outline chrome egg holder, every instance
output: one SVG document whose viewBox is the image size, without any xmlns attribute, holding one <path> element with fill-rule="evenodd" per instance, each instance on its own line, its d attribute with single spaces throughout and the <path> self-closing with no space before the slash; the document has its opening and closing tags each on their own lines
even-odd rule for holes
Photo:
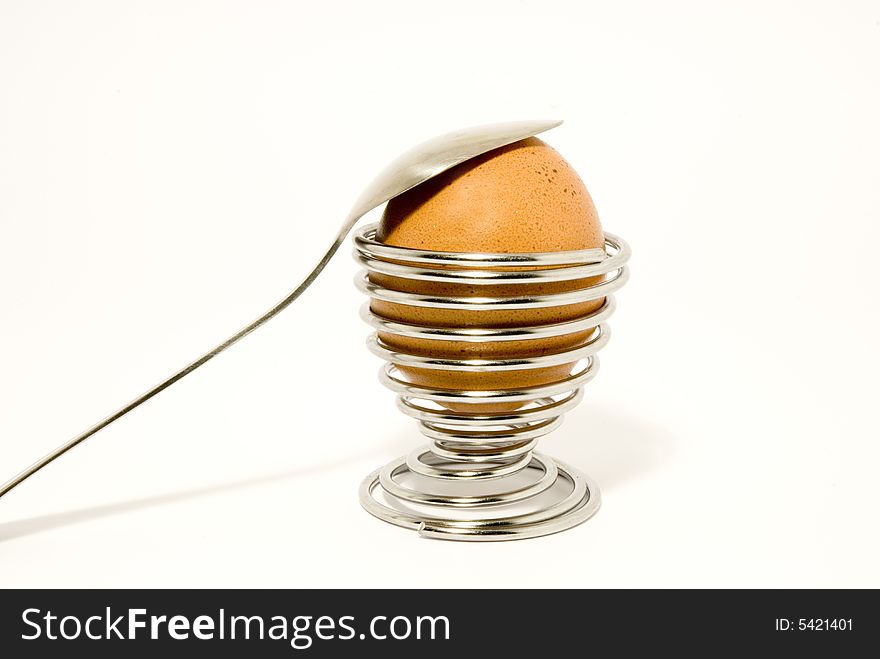
<svg viewBox="0 0 880 659">
<path fill-rule="evenodd" d="M 599 365 L 597 353 L 610 339 L 606 322 L 616 308 L 613 295 L 628 279 L 629 246 L 618 237 L 605 233 L 605 249 L 511 254 L 441 252 L 389 246 L 375 240 L 376 224 L 367 225 L 354 234 L 354 258 L 365 268 L 356 278 L 356 286 L 372 299 L 404 305 L 466 311 L 547 308 L 605 299 L 603 306 L 589 314 L 567 322 L 515 328 L 435 327 L 393 321 L 373 313 L 368 300 L 360 315 L 376 330 L 367 340 L 369 350 L 387 361 L 378 375 L 383 384 L 397 394 L 398 409 L 417 420 L 421 431 L 431 442 L 369 475 L 360 486 L 360 502 L 368 512 L 390 523 L 417 530 L 422 536 L 455 540 L 484 541 L 526 538 L 558 532 L 583 522 L 599 510 L 600 496 L 596 485 L 579 471 L 534 451 L 539 438 L 560 426 L 563 415 L 582 400 L 582 387 L 595 376 Z M 448 359 L 405 353 L 383 344 L 379 333 L 405 338 L 477 343 L 551 338 L 593 330 L 585 342 L 564 352 L 526 357 L 491 359 Z M 473 391 L 425 387 L 409 382 L 397 367 L 477 373 L 544 368 L 577 363 L 568 376 L 548 384 L 526 388 Z M 602 277 L 588 287 L 558 293 L 483 297 L 460 297 L 418 294 L 389 289 L 370 280 L 371 273 L 422 282 L 443 282 L 475 286 L 550 283 Z M 486 404 L 522 404 L 514 411 L 486 412 Z M 547 502 L 546 498 L 562 485 L 563 492 Z M 470 403 L 478 407 L 473 411 L 465 411 Z M 417 478 L 417 485 L 403 483 Z"/>
</svg>

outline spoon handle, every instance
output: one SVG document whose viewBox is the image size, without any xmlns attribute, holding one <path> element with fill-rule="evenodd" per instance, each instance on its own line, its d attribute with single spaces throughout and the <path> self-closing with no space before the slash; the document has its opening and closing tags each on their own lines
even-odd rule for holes
<svg viewBox="0 0 880 659">
<path fill-rule="evenodd" d="M 194 361 L 165 379 L 130 402 L 63 444 L 0 486 L 0 497 L 2 497 L 49 464 L 64 454 L 101 430 L 127 414 L 203 365 L 273 318 L 295 301 L 315 280 L 326 266 L 344 241 L 347 231 L 342 231 L 319 262 L 302 282 L 291 292 L 261 316 Z"/>
</svg>

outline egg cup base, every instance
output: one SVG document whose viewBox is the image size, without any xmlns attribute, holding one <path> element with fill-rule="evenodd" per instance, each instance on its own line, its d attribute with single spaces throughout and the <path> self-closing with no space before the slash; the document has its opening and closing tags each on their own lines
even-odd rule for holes
<svg viewBox="0 0 880 659">
<path fill-rule="evenodd" d="M 521 487 L 478 495 L 456 495 L 408 488 L 400 484 L 401 478 L 412 474 L 406 457 L 402 457 L 371 473 L 363 481 L 360 488 L 360 503 L 366 511 L 385 522 L 416 531 L 424 538 L 475 542 L 504 541 L 539 537 L 564 531 L 585 522 L 597 512 L 601 503 L 600 492 L 595 482 L 580 471 L 539 453 L 533 453 L 525 467 L 510 475 L 489 480 L 499 483 L 526 472 L 537 472 L 539 478 Z M 551 500 L 546 501 L 560 485 L 567 491 Z M 497 512 L 517 505 L 521 510 L 507 514 Z M 468 491 L 473 492 L 473 483 L 455 483 Z M 438 466 L 452 466 L 455 462 L 449 461 Z"/>
</svg>

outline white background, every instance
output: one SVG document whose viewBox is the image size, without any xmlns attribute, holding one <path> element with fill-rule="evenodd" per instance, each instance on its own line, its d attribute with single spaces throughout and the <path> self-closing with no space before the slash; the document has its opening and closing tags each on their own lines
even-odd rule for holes
<svg viewBox="0 0 880 659">
<path fill-rule="evenodd" d="M 0 474 L 4 479 L 223 339 L 284 295 L 307 272 L 366 183 L 395 155 L 422 140 L 458 127 L 510 119 L 560 117 L 567 122 L 544 137 L 582 173 L 606 227 L 633 245 L 632 279 L 621 295 L 601 373 L 561 429 L 543 440 L 544 450 L 588 471 L 602 485 L 604 508 L 587 524 L 555 536 L 521 542 L 479 545 L 430 541 L 374 519 L 360 509 L 356 490 L 363 475 L 425 441 L 375 378 L 379 363 L 366 349 L 348 246 L 310 291 L 277 320 L 76 450 L 0 501 L 0 586 L 880 586 L 878 383 L 880 166 L 880 6 L 875 2 L 318 2 L 5 2 L 0 8 Z"/>
</svg>

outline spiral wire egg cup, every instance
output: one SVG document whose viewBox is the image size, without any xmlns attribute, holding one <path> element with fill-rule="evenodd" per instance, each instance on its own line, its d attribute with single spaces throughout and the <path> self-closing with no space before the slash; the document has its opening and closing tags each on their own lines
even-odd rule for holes
<svg viewBox="0 0 880 659">
<path fill-rule="evenodd" d="M 534 451 L 539 438 L 560 426 L 564 414 L 582 401 L 583 387 L 598 372 L 598 352 L 610 339 L 606 321 L 616 308 L 613 293 L 627 281 L 630 249 L 622 239 L 605 233 L 605 249 L 511 254 L 441 252 L 392 246 L 376 241 L 376 223 L 356 232 L 354 257 L 364 268 L 356 278 L 356 286 L 373 300 L 412 306 L 466 311 L 546 308 L 606 299 L 599 309 L 572 321 L 516 328 L 434 327 L 393 321 L 373 313 L 369 300 L 362 308 L 361 317 L 376 330 L 367 340 L 369 350 L 387 361 L 378 375 L 383 384 L 397 394 L 398 409 L 416 420 L 431 443 L 370 474 L 360 486 L 360 502 L 367 511 L 384 521 L 415 530 L 427 537 L 474 541 L 516 539 L 551 534 L 574 526 L 590 518 L 600 507 L 600 494 L 595 484 L 579 471 Z M 492 359 L 450 359 L 403 353 L 384 344 L 378 333 L 399 337 L 476 343 L 550 338 L 593 330 L 585 342 L 564 352 L 528 357 Z M 399 367 L 477 373 L 543 368 L 576 363 L 568 376 L 548 384 L 524 388 L 475 391 L 420 386 L 406 380 Z M 600 280 L 585 288 L 557 293 L 484 297 L 463 297 L 428 295 L 391 290 L 370 280 L 371 273 L 424 282 L 445 282 L 475 286 L 536 284 L 596 278 Z M 542 501 L 563 480 L 567 493 L 548 503 Z M 498 410 L 498 402 L 522 405 L 513 411 L 486 412 L 486 403 Z M 414 476 L 431 485 L 414 487 L 404 484 L 405 478 Z M 450 483 L 458 484 L 458 493 L 451 493 Z M 478 407 L 477 411 L 465 411 L 470 403 Z"/>
</svg>

